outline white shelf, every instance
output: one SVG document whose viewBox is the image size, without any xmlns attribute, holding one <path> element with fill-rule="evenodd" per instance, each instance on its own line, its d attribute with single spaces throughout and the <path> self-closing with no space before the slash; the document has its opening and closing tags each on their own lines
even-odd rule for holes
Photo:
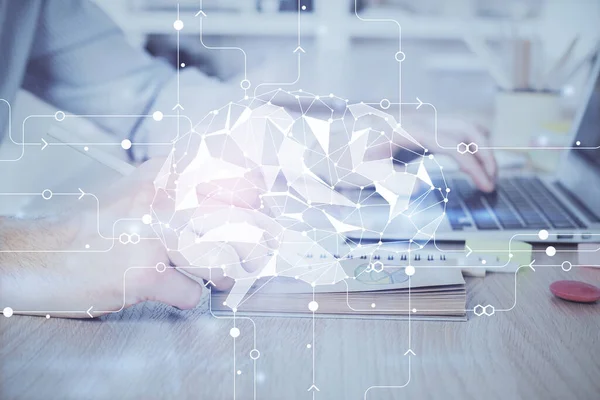
<svg viewBox="0 0 600 400">
<path fill-rule="evenodd" d="M 210 36 L 297 36 L 297 16 L 293 13 L 247 13 L 243 14 L 222 12 L 211 12 L 203 19 L 203 35 Z M 478 19 L 469 20 L 443 17 L 422 17 L 403 15 L 387 17 L 397 19 L 402 27 L 402 38 L 450 40 L 461 40 L 465 34 L 475 34 L 482 37 L 491 38 L 501 37 L 506 30 L 506 24 L 501 21 Z M 126 19 L 122 16 L 115 16 L 116 20 L 126 32 L 134 34 L 173 34 L 174 13 L 162 11 L 137 11 L 128 15 Z M 398 38 L 398 27 L 393 23 L 361 21 L 352 14 L 337 19 L 331 19 L 331 23 L 342 27 L 344 34 L 352 38 L 393 39 Z M 330 20 L 306 13 L 301 18 L 302 37 L 317 36 L 321 26 L 327 26 Z M 199 18 L 189 11 L 179 15 L 185 26 L 181 34 L 199 35 Z"/>
<path fill-rule="evenodd" d="M 275 13 L 271 14 L 255 13 L 248 13 L 244 14 L 221 12 L 211 12 L 203 20 L 203 35 L 243 36 L 264 36 L 297 35 L 297 15 L 290 13 Z M 124 21 L 117 19 L 117 21 L 126 32 L 148 34 L 175 34 L 173 23 L 175 19 L 173 12 L 155 11 L 134 12 Z M 194 13 L 180 13 L 180 18 L 184 24 L 184 28 L 180 34 L 199 35 L 200 17 L 195 17 Z M 315 17 L 304 15 L 302 19 L 302 34 L 313 35 L 315 31 Z"/>
</svg>

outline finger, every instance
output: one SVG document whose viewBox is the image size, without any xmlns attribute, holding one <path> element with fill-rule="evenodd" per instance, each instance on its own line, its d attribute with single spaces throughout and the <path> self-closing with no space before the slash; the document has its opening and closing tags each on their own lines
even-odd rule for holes
<svg viewBox="0 0 600 400">
<path fill-rule="evenodd" d="M 492 192 L 494 189 L 494 183 L 493 181 L 482 168 L 480 163 L 479 163 L 474 155 L 466 153 L 468 154 L 458 154 L 454 157 L 459 164 L 461 169 L 471 177 L 477 188 L 485 192 Z"/>
<path fill-rule="evenodd" d="M 490 134 L 490 131 L 487 126 L 484 125 L 480 123 L 477 122 L 474 124 L 476 128 L 477 129 L 487 138 L 489 138 Z"/>
<path fill-rule="evenodd" d="M 161 167 L 164 163 L 164 159 L 156 158 L 147 161 L 134 170 L 131 174 L 120 179 L 110 187 L 110 191 L 120 198 L 125 195 L 129 196 L 138 194 L 139 188 L 149 189 L 154 190 L 153 182 L 159 172 Z"/>
<path fill-rule="evenodd" d="M 479 162 L 483 167 L 489 178 L 493 181 L 495 181 L 497 174 L 497 166 L 495 158 L 492 149 L 479 149 L 475 154 Z"/>
<path fill-rule="evenodd" d="M 110 186 L 107 193 L 99 197 L 103 207 L 109 206 L 114 210 L 124 210 L 119 213 L 123 216 L 141 216 L 148 212 L 155 193 L 153 182 L 160 167 L 164 161 L 160 159 L 154 159 L 146 162 L 139 167 L 130 175 L 122 178 Z"/>
<path fill-rule="evenodd" d="M 202 292 L 202 286 L 188 277 L 172 268 L 167 267 L 163 272 L 156 272 L 162 275 L 160 279 L 157 279 L 155 284 L 149 288 L 148 299 L 164 303 L 180 309 L 191 309 L 197 306 L 201 300 Z"/>
<path fill-rule="evenodd" d="M 485 131 L 478 127 L 464 122 L 462 129 L 466 137 L 466 144 L 473 143 L 478 144 L 478 147 L 487 147 L 489 144 Z M 496 162 L 493 153 L 490 149 L 479 149 L 475 154 L 479 162 L 483 167 L 489 178 L 494 182 L 497 171 Z"/>
<path fill-rule="evenodd" d="M 173 251 L 169 252 L 169 258 L 177 268 L 194 277 L 210 282 L 219 290 L 225 290 L 231 287 L 233 283 L 232 278 L 225 273 L 229 268 L 239 268 L 239 255 L 230 247 L 223 243 L 205 242 L 196 243 L 195 239 L 196 235 L 189 231 L 183 233 L 182 247 L 180 251 Z"/>
</svg>

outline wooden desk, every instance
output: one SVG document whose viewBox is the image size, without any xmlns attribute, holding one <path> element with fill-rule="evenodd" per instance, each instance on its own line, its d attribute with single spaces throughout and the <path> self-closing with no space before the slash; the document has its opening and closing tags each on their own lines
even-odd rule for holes
<svg viewBox="0 0 600 400">
<path fill-rule="evenodd" d="M 254 399 L 254 362 L 248 355 L 254 344 L 252 323 L 238 320 L 241 336 L 235 341 L 236 367 L 233 366 L 233 339 L 228 335 L 233 322 L 213 318 L 203 309 L 183 313 L 163 306 L 146 304 L 99 320 L 67 320 L 24 317 L 0 318 L 0 399 L 234 399 L 234 384 L 237 399 Z M 577 278 L 600 286 L 600 269 L 575 268 L 566 273 L 559 267 L 542 267 L 568 260 L 577 263 L 574 252 L 560 253 L 552 258 L 536 251 L 536 271 L 523 271 L 518 275 L 516 304 L 510 312 L 497 312 L 491 317 L 469 315 L 469 322 L 412 322 L 412 348 L 416 354 L 411 360 L 410 382 L 403 388 L 373 389 L 366 394 L 368 400 L 391 399 L 600 399 L 600 304 L 585 305 L 565 302 L 552 296 L 547 288 L 552 281 Z M 365 390 L 374 385 L 406 385 L 409 375 L 408 356 L 403 356 L 408 347 L 408 323 L 404 321 L 317 319 L 315 327 L 315 382 L 320 390 L 313 395 L 315 399 L 365 399 Z M 256 361 L 256 399 L 313 399 L 307 390 L 312 383 L 312 351 L 305 346 L 312 340 L 312 319 L 274 318 L 256 318 L 256 346 L 261 355 Z M 496 309 L 509 308 L 514 304 L 515 275 L 497 274 L 469 280 L 469 306 L 492 304 Z"/>
</svg>

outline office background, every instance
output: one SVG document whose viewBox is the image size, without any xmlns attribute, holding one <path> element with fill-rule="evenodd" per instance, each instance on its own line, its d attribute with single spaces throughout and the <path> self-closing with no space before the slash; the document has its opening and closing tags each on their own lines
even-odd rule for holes
<svg viewBox="0 0 600 400">
<path fill-rule="evenodd" d="M 412 102 L 417 98 L 435 105 L 441 116 L 459 114 L 490 126 L 496 111 L 497 82 L 493 78 L 484 60 L 465 43 L 465 36 L 474 36 L 486 40 L 492 52 L 509 71 L 512 60 L 511 45 L 520 38 L 533 39 L 538 50 L 532 69 L 545 70 L 560 57 L 576 36 L 579 42 L 570 57 L 573 63 L 597 44 L 599 34 L 596 23 L 600 18 L 600 3 L 593 0 L 564 1 L 560 0 L 497 1 L 487 0 L 430 0 L 417 2 L 404 0 L 363 0 L 354 2 L 349 0 L 305 0 L 301 20 L 301 41 L 303 49 L 300 81 L 292 87 L 323 94 L 333 92 L 352 101 L 378 102 L 385 98 L 398 102 L 398 63 L 393 57 L 399 46 L 397 25 L 392 22 L 368 22 L 364 19 L 394 19 L 401 25 L 401 48 L 406 57 L 402 64 L 402 102 Z M 297 57 L 293 52 L 298 42 L 296 1 L 288 0 L 203 0 L 202 8 L 207 15 L 203 20 L 202 40 L 207 47 L 241 47 L 247 53 L 248 77 L 255 87 L 259 82 L 292 82 L 297 76 Z M 185 29 L 181 31 L 181 60 L 189 68 L 197 67 L 212 76 L 238 87 L 244 63 L 239 51 L 208 49 L 200 43 L 199 1 L 150 0 L 140 1 L 95 0 L 121 27 L 133 45 L 147 48 L 152 53 L 176 64 L 176 33 L 172 26 L 178 3 Z M 26 152 L 24 160 L 8 167 L 12 173 L 0 176 L 0 185 L 7 191 L 30 191 L 42 180 L 55 187 L 66 181 L 72 183 L 93 181 L 99 166 L 67 148 L 51 152 Z M 553 130 L 568 132 L 568 124 L 579 101 L 590 68 L 582 67 L 571 77 L 552 88 L 559 91 L 559 114 L 553 117 Z M 34 114 L 52 114 L 57 110 L 38 101 L 26 93 L 22 93 L 13 106 L 13 124 L 19 131 L 26 116 Z M 39 142 L 51 124 L 50 120 L 27 121 L 26 142 Z M 110 141 L 110 135 L 79 119 L 77 129 L 92 137 Z M 20 152 L 20 147 L 8 142 L 6 136 L 0 148 L 0 157 L 9 158 Z M 2 214 L 15 214 L 23 209 L 14 199 L 9 204 L 4 200 L 0 208 Z M 106 147 L 115 154 L 126 157 L 118 147 Z M 72 160 L 69 169 L 59 162 L 66 158 Z M 198 93 L 199 98 L 211 93 Z"/>
</svg>

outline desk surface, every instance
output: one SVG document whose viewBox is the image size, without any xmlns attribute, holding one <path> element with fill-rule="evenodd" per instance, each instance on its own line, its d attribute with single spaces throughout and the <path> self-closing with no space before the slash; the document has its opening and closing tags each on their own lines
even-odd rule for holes
<svg viewBox="0 0 600 400">
<path fill-rule="evenodd" d="M 256 338 L 250 321 L 237 320 L 242 335 L 235 341 L 229 336 L 232 320 L 214 318 L 201 307 L 191 312 L 182 312 L 158 305 L 146 304 L 97 320 L 68 320 L 25 317 L 0 318 L 0 399 L 139 399 L 253 399 L 256 389 L 256 399 L 313 399 L 307 390 L 312 383 L 312 350 L 306 346 L 312 339 L 312 318 L 255 318 Z M 411 358 L 410 381 L 404 388 L 373 388 L 366 393 L 368 400 L 412 398 L 443 399 L 599 399 L 600 393 L 600 304 L 586 305 L 566 302 L 552 297 L 547 288 L 552 281 L 577 278 L 600 286 L 600 269 L 574 268 L 566 273 L 559 267 L 543 267 L 569 260 L 576 264 L 576 253 L 566 252 L 551 258 L 536 251 L 536 271 L 523 271 L 518 275 L 516 304 L 510 312 L 496 312 L 492 317 L 477 317 L 469 313 L 469 322 L 411 322 L 412 349 L 417 355 Z M 371 385 L 404 386 L 409 380 L 409 357 L 402 355 L 407 351 L 409 330 L 407 321 L 317 319 L 315 323 L 315 382 L 320 390 L 313 395 L 315 399 L 365 399 L 365 392 Z M 513 274 L 497 274 L 468 280 L 468 306 L 492 304 L 498 309 L 513 307 L 515 291 L 515 279 Z M 255 364 L 248 354 L 255 345 L 261 353 Z"/>
</svg>

